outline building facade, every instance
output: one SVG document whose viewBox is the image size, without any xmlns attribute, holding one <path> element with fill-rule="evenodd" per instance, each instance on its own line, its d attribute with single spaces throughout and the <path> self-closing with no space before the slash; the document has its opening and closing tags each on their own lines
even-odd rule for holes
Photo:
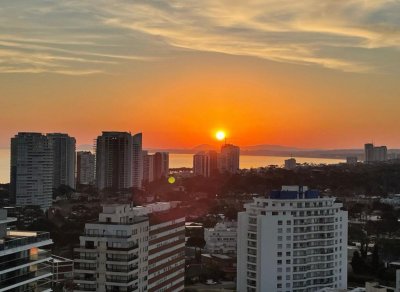
<svg viewBox="0 0 400 292">
<path fill-rule="evenodd" d="M 219 159 L 219 166 L 218 166 L 220 173 L 236 173 L 239 171 L 240 167 L 240 148 L 237 146 L 230 144 L 226 144 L 221 147 L 221 151 Z"/>
<path fill-rule="evenodd" d="M 199 152 L 193 156 L 193 174 L 196 176 L 210 177 L 210 159 L 206 152 Z"/>
<path fill-rule="evenodd" d="M 347 289 L 347 211 L 342 211 L 342 204 L 335 202 L 335 198 L 320 197 L 317 191 L 307 190 L 306 187 L 293 186 L 291 187 L 283 187 L 281 191 L 273 191 L 268 199 L 264 197 L 255 198 L 253 202 L 245 204 L 246 211 L 239 213 L 238 232 L 238 245 L 237 262 L 238 270 L 237 291 L 274 291 L 278 292 L 287 291 L 299 292 L 316 291 L 326 288 Z"/>
<path fill-rule="evenodd" d="M 57 133 L 51 133 L 46 135 L 49 141 L 49 144 L 52 149 L 53 157 L 53 188 L 57 188 L 62 185 L 66 185 L 74 189 L 75 187 L 75 179 L 76 157 L 76 142 L 75 138 L 71 137 L 67 134 Z"/>
<path fill-rule="evenodd" d="M 132 140 L 133 153 L 132 154 L 132 176 L 133 174 L 132 182 L 132 186 L 135 188 L 140 189 L 142 188 L 143 174 L 143 165 L 142 144 L 142 133 L 138 133 L 138 134 L 133 135 Z"/>
<path fill-rule="evenodd" d="M 375 146 L 371 143 L 367 143 L 369 144 L 365 144 L 364 148 L 365 152 L 365 162 L 367 163 L 378 162 L 382 162 L 387 160 L 387 147 L 385 146 Z"/>
<path fill-rule="evenodd" d="M 148 151 L 142 151 L 143 161 L 143 184 L 146 184 L 151 182 L 154 181 L 154 155 L 150 155 L 149 156 Z"/>
<path fill-rule="evenodd" d="M 95 180 L 95 155 L 89 151 L 78 151 L 77 154 L 77 184 L 81 184 L 86 185 L 94 184 Z"/>
<path fill-rule="evenodd" d="M 25 133 L 23 132 L 18 134 L 11 139 L 10 191 L 11 197 L 17 206 L 37 205 L 43 209 L 47 209 L 51 206 L 52 202 L 53 172 L 53 153 L 48 138 L 40 133 Z"/>
<path fill-rule="evenodd" d="M 193 174 L 196 176 L 201 176 L 208 177 L 216 175 L 218 172 L 218 153 L 215 151 L 201 151 L 203 152 L 199 152 L 193 156 Z"/>
<path fill-rule="evenodd" d="M 51 253 L 40 248 L 51 245 L 50 233 L 46 232 L 17 231 L 7 230 L 7 224 L 16 220 L 16 218 L 7 217 L 7 211 L 0 208 L 0 291 L 20 292 L 25 291 L 40 291 L 47 292 L 51 291 L 52 277 L 52 271 L 48 264 L 51 259 Z"/>
<path fill-rule="evenodd" d="M 294 158 L 290 158 L 284 161 L 284 165 L 285 169 L 290 170 L 292 170 L 296 168 L 297 164 L 296 159 Z"/>
<path fill-rule="evenodd" d="M 163 177 L 167 177 L 169 174 L 169 153 L 167 152 L 156 152 L 154 155 L 154 178 L 155 180 L 160 179 Z"/>
<path fill-rule="evenodd" d="M 102 190 L 105 189 L 112 189 L 117 190 L 131 188 L 132 186 L 132 153 L 133 155 L 132 146 L 132 137 L 130 133 L 126 132 L 103 132 L 102 135 L 97 138 L 96 147 L 96 182 L 98 189 Z"/>
<path fill-rule="evenodd" d="M 204 239 L 206 243 L 205 248 L 206 251 L 212 254 L 223 254 L 236 255 L 237 245 L 237 222 L 218 222 L 214 228 L 204 228 Z"/>
<path fill-rule="evenodd" d="M 129 205 L 116 205 L 104 206 L 97 223 L 87 223 L 85 227 L 85 234 L 80 237 L 80 247 L 75 249 L 76 256 L 74 274 L 75 291 L 183 291 L 184 285 L 184 229 L 185 219 L 179 210 L 171 207 L 170 203 L 156 203 L 141 207 L 133 207 Z"/>
</svg>

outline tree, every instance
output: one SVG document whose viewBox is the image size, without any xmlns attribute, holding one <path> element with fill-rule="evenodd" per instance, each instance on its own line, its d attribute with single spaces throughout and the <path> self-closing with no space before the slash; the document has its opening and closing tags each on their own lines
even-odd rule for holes
<svg viewBox="0 0 400 292">
<path fill-rule="evenodd" d="M 372 271 L 376 272 L 375 273 L 379 270 L 380 266 L 379 249 L 378 244 L 375 244 L 373 250 L 372 257 L 372 261 L 371 263 L 372 267 Z"/>
<path fill-rule="evenodd" d="M 187 246 L 194 247 L 195 247 L 195 251 L 198 247 L 200 250 L 203 249 L 206 243 L 204 239 L 200 237 L 190 237 L 187 241 Z"/>
<path fill-rule="evenodd" d="M 61 185 L 57 188 L 53 189 L 53 196 L 54 200 L 57 196 L 65 196 L 69 199 L 71 196 L 75 191 L 74 189 L 67 185 Z"/>
<path fill-rule="evenodd" d="M 364 264 L 363 260 L 360 256 L 360 253 L 357 251 L 355 251 L 352 258 L 351 265 L 355 274 L 356 274 L 360 273 L 363 269 L 364 268 Z"/>
</svg>

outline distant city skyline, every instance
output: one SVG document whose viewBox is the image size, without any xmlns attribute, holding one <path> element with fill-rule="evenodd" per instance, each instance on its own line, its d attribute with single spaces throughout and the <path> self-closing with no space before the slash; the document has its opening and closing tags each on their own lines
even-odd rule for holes
<svg viewBox="0 0 400 292">
<path fill-rule="evenodd" d="M 191 147 L 204 143 L 212 143 L 215 130 L 227 129 L 229 143 L 237 145 L 277 144 L 309 148 L 353 148 L 370 141 L 400 148 L 399 117 L 396 110 L 399 106 L 400 35 L 398 15 L 400 3 L 396 1 L 374 1 L 354 0 L 345 2 L 308 0 L 294 3 L 290 1 L 167 1 L 115 1 L 20 1 L 4 0 L 1 8 L 0 63 L 0 148 L 9 147 L 9 139 L 18 131 L 65 132 L 76 138 L 79 144 L 90 144 L 101 130 L 143 132 L 145 146 L 162 148 Z"/>
</svg>

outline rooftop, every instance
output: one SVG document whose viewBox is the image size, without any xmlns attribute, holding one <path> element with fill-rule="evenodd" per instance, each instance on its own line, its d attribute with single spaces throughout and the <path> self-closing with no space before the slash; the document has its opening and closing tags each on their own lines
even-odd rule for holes
<svg viewBox="0 0 400 292">
<path fill-rule="evenodd" d="M 297 199 L 314 199 L 319 198 L 319 191 L 317 190 L 309 190 L 307 186 L 282 186 L 281 190 L 272 190 L 269 197 L 272 199 L 280 199 L 285 200 L 292 199 L 290 200 Z"/>
</svg>

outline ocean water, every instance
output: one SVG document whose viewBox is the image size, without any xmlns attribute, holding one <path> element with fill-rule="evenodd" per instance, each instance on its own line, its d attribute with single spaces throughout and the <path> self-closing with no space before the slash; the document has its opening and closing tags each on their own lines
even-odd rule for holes
<svg viewBox="0 0 400 292">
<path fill-rule="evenodd" d="M 270 156 L 252 156 L 242 155 L 240 158 L 240 166 L 242 169 L 247 168 L 253 168 L 264 167 L 270 165 L 276 165 L 281 166 L 284 164 L 284 160 L 290 157 Z M 0 149 L 0 183 L 5 183 L 9 182 L 10 172 L 10 149 Z M 192 167 L 193 163 L 193 154 L 174 154 L 170 153 L 170 168 L 188 167 Z M 296 159 L 298 163 L 329 164 L 336 164 L 345 161 L 342 159 L 336 159 L 314 158 L 302 158 L 300 157 Z"/>
</svg>

